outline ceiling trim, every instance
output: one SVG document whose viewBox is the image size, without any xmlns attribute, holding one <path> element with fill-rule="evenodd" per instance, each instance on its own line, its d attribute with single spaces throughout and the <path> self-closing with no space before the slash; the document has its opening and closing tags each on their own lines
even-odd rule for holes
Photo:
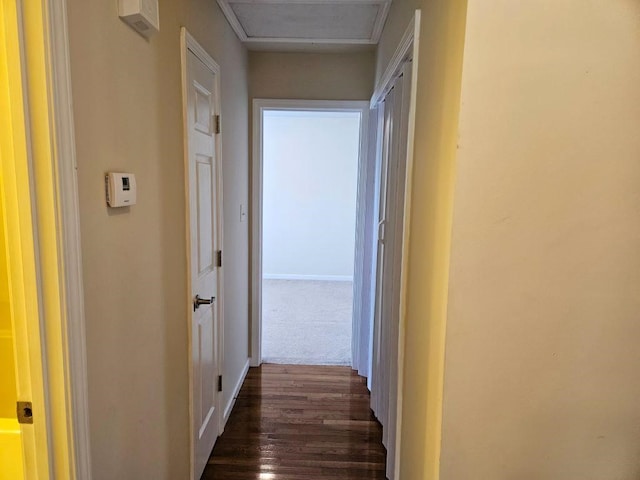
<svg viewBox="0 0 640 480">
<path fill-rule="evenodd" d="M 239 3 L 259 5 L 270 4 L 281 4 L 285 3 L 290 4 L 336 4 L 340 5 L 349 4 L 379 4 L 385 2 L 390 2 L 390 0 L 233 0 L 233 3 Z"/>
<path fill-rule="evenodd" d="M 313 38 L 315 39 L 306 38 L 288 37 L 284 38 L 266 37 L 249 37 L 232 8 L 228 0 L 216 0 L 230 25 L 238 37 L 242 42 L 254 44 L 259 43 L 265 44 L 272 43 L 344 45 L 374 45 L 378 43 L 389 12 L 390 6 L 392 0 L 339 0 L 233 0 L 233 3 L 256 4 L 280 4 L 284 3 L 295 4 L 337 4 L 344 5 L 345 3 L 358 5 L 369 4 L 379 4 L 380 8 L 374 24 L 371 37 L 367 39 L 339 38 L 333 39 Z"/>
<path fill-rule="evenodd" d="M 371 39 L 373 44 L 377 44 L 378 43 L 384 27 L 389 11 L 391 3 L 391 0 L 385 2 L 381 5 L 381 9 L 375 22 Z"/>
<path fill-rule="evenodd" d="M 226 0 L 218 0 L 218 3 L 228 21 L 238 37 L 242 42 L 248 41 L 248 37 L 234 12 L 229 4 Z"/>
<path fill-rule="evenodd" d="M 331 45 L 340 44 L 369 45 L 373 43 L 370 39 L 321 39 L 296 38 L 290 37 L 280 38 L 270 37 L 266 38 L 258 37 L 250 37 L 245 40 L 245 42 L 250 44 L 257 43 L 266 43 L 268 42 L 273 43 L 318 44 L 324 44 Z"/>
</svg>

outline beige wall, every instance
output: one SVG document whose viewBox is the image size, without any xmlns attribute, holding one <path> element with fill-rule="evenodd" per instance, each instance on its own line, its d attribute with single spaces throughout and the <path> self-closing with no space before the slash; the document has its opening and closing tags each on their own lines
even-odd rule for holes
<svg viewBox="0 0 640 480">
<path fill-rule="evenodd" d="M 369 51 L 350 53 L 297 53 L 249 51 L 249 98 L 278 99 L 331 100 L 369 100 L 373 92 L 375 61 L 375 52 Z M 252 109 L 249 113 L 249 122 L 253 121 Z"/>
<path fill-rule="evenodd" d="M 376 50 L 375 73 L 375 80 L 376 84 L 380 80 L 386 69 L 399 43 L 414 15 L 416 10 L 421 8 L 422 4 L 422 0 L 394 0 L 392 4 Z"/>
<path fill-rule="evenodd" d="M 416 136 L 415 141 L 410 242 L 408 257 L 408 272 L 404 385 L 402 408 L 404 417 L 401 435 L 400 478 L 410 480 L 437 479 L 439 466 L 444 356 L 444 339 L 446 316 L 451 224 L 463 47 L 465 30 L 466 0 L 426 0 L 421 2 L 422 18 L 416 104 Z M 392 5 L 378 51 L 378 71 L 381 75 L 413 16 L 416 5 L 415 0 L 395 0 Z"/>
<path fill-rule="evenodd" d="M 246 223 L 239 224 L 239 204 L 248 202 L 247 55 L 213 0 L 160 0 L 160 33 L 147 41 L 118 19 L 115 2 L 94 0 L 70 0 L 68 5 L 79 180 L 86 310 L 91 434 L 94 479 L 186 479 L 189 467 L 187 329 L 185 234 L 185 210 L 179 29 L 184 24 L 222 66 L 223 163 L 225 215 L 225 393 L 228 397 L 247 358 L 247 269 L 248 232 Z M 105 207 L 103 176 L 109 169 L 135 172 L 138 184 L 138 204 L 126 210 L 109 210 Z"/>
<path fill-rule="evenodd" d="M 454 217 L 447 350 L 441 480 L 551 480 L 637 480 L 640 476 L 640 346 L 640 3 L 632 0 L 536 0 L 522 3 L 509 0 L 470 0 L 464 68 L 459 155 Z"/>
<path fill-rule="evenodd" d="M 369 100 L 373 92 L 375 56 L 374 52 L 364 52 L 351 53 L 291 53 L 249 52 L 250 77 L 249 92 L 251 98 L 299 99 L 324 100 Z"/>
</svg>

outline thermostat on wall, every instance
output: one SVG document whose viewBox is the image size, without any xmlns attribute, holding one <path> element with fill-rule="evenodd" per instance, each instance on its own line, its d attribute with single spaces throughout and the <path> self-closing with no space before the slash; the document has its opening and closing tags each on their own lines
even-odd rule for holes
<svg viewBox="0 0 640 480">
<path fill-rule="evenodd" d="M 130 173 L 122 173 L 108 172 L 105 177 L 106 196 L 108 206 L 113 207 L 124 207 L 136 204 L 136 184 L 135 175 Z"/>
<path fill-rule="evenodd" d="M 141 34 L 147 37 L 154 33 L 159 31 L 159 15 L 158 0 L 119 0 L 119 16 L 132 27 Z"/>
</svg>

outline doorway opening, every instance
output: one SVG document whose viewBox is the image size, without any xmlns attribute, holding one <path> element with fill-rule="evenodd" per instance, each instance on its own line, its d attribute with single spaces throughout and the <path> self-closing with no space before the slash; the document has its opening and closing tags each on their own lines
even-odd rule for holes
<svg viewBox="0 0 640 480">
<path fill-rule="evenodd" d="M 302 111 L 270 110 L 263 113 L 263 270 L 262 281 L 263 297 L 262 308 L 263 330 L 262 343 L 263 361 L 267 363 L 345 365 L 351 364 L 351 346 L 354 252 L 358 157 L 359 153 L 360 113 L 339 111 Z"/>
<path fill-rule="evenodd" d="M 255 112 L 257 127 L 254 131 L 259 137 L 254 154 L 254 220 L 259 222 L 254 241 L 254 312 L 253 360 L 255 364 L 265 363 L 324 365 L 352 365 L 352 352 L 354 269 L 356 226 L 356 206 L 367 102 L 337 102 L 257 100 Z"/>
</svg>

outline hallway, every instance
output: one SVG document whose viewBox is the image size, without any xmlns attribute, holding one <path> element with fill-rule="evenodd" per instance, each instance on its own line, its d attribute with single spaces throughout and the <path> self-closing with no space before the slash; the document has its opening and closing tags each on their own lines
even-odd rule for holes
<svg viewBox="0 0 640 480">
<path fill-rule="evenodd" d="M 320 366 L 299 366 L 265 364 L 249 371 L 223 435 L 219 438 L 201 480 L 257 479 L 299 480 L 308 479 L 385 479 L 385 450 L 381 443 L 382 435 L 381 427 L 369 409 L 369 397 L 364 378 L 360 377 L 348 367 Z"/>
</svg>

